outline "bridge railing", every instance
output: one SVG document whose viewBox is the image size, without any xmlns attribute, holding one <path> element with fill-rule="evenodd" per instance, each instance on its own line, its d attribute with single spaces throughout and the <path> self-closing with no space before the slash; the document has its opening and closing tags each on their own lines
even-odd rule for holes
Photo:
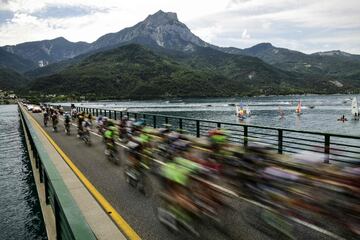
<svg viewBox="0 0 360 240">
<path fill-rule="evenodd" d="M 52 162 L 50 157 L 44 148 L 30 122 L 20 108 L 20 114 L 25 131 L 30 145 L 32 156 L 35 160 L 36 169 L 38 169 L 40 178 L 40 182 L 44 185 L 46 204 L 51 206 L 54 215 L 56 232 L 56 239 L 81 239 L 96 240 L 95 236 L 83 217 L 80 210 L 75 202 L 58 172 Z"/>
<path fill-rule="evenodd" d="M 90 113 L 94 116 L 105 116 L 115 120 L 121 120 L 125 115 L 130 118 L 139 119 L 141 118 L 145 120 L 146 124 L 157 128 L 163 126 L 163 124 L 171 124 L 173 130 L 180 130 L 185 131 L 198 137 L 206 136 L 209 129 L 220 128 L 224 129 L 228 132 L 230 141 L 242 144 L 246 146 L 250 144 L 258 143 L 264 144 L 280 154 L 287 153 L 295 154 L 307 151 L 320 154 L 324 159 L 325 163 L 335 162 L 360 165 L 360 136 L 356 136 L 310 131 L 306 131 L 291 129 L 261 126 L 237 123 L 232 123 L 198 119 L 147 113 L 142 113 L 95 108 L 77 107 L 77 111 L 83 111 Z"/>
</svg>

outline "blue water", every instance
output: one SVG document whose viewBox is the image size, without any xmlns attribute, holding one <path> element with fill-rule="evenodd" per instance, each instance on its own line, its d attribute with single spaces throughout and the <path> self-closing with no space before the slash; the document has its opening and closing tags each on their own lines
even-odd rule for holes
<svg viewBox="0 0 360 240">
<path fill-rule="evenodd" d="M 310 95 L 308 96 L 270 96 L 258 97 L 236 98 L 187 99 L 177 100 L 125 101 L 97 102 L 77 103 L 78 106 L 114 109 L 128 108 L 129 112 L 145 112 L 158 113 L 166 115 L 174 115 L 186 117 L 236 123 L 240 121 L 235 115 L 235 107 L 229 105 L 242 103 L 248 105 L 253 115 L 242 123 L 273 127 L 278 127 L 303 130 L 325 132 L 360 136 L 360 121 L 351 121 L 351 98 L 356 95 Z M 294 112 L 299 100 L 302 100 L 303 110 L 303 114 L 299 117 Z M 279 106 L 285 114 L 284 118 L 280 120 L 279 113 Z M 343 114 L 349 121 L 343 122 L 337 121 Z M 360 102 L 360 95 L 356 97 Z M 68 105 L 71 103 L 63 103 L 63 105 Z M 309 106 L 314 106 L 313 110 Z"/>
<path fill-rule="evenodd" d="M 30 164 L 25 145 L 17 108 L 17 105 L 0 105 L 0 240 L 15 239 L 47 239 L 38 198 Z"/>
</svg>

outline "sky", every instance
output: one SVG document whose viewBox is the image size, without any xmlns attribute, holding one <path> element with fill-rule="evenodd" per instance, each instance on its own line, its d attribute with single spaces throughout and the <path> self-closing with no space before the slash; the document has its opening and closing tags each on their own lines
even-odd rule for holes
<svg viewBox="0 0 360 240">
<path fill-rule="evenodd" d="M 176 12 L 180 21 L 184 23 L 198 36 L 209 43 L 226 47 L 246 48 L 262 42 L 269 42 L 278 47 L 283 47 L 308 53 L 333 50 L 340 50 L 360 55 L 360 0 L 70 0 L 0 0 L 0 46 L 17 44 L 23 42 L 50 39 L 62 36 L 71 41 L 82 41 L 91 42 L 103 35 L 110 32 L 116 32 L 122 29 L 133 25 L 161 9 L 167 12 Z"/>
</svg>

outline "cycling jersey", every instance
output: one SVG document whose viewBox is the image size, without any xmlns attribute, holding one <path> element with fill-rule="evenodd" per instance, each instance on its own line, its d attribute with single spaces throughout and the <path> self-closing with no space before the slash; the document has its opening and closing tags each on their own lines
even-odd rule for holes
<svg viewBox="0 0 360 240">
<path fill-rule="evenodd" d="M 104 134 L 105 138 L 110 139 L 112 139 L 114 134 L 113 135 L 113 131 L 109 130 L 106 130 Z"/>
<path fill-rule="evenodd" d="M 189 160 L 180 157 L 176 157 L 174 162 L 168 163 L 164 165 L 162 170 L 163 170 L 164 177 L 172 181 L 185 186 L 188 184 L 190 174 L 195 171 L 199 168 L 199 164 L 193 162 Z"/>
</svg>

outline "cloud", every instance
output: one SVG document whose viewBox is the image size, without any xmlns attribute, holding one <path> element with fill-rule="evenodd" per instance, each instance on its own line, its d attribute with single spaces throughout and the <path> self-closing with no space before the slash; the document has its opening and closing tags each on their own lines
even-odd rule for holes
<svg viewBox="0 0 360 240">
<path fill-rule="evenodd" d="M 247 29 L 244 29 L 241 36 L 242 39 L 250 39 L 251 38 L 250 33 L 249 35 Z"/>
<path fill-rule="evenodd" d="M 329 48 L 338 49 L 355 53 L 360 53 L 360 42 L 358 37 L 360 33 L 360 0 L 354 0 L 300 0 L 230 0 L 226 1 L 190 0 L 177 1 L 161 0 L 134 0 L 130 1 L 108 0 L 74 0 L 70 1 L 56 0 L 0 0 L 0 45 L 13 44 L 21 42 L 55 38 L 61 36 L 73 41 L 93 41 L 102 35 L 111 32 L 116 32 L 122 29 L 133 25 L 160 9 L 166 11 L 177 12 L 179 20 L 183 22 L 197 35 L 210 43 L 222 46 L 232 46 L 242 48 L 249 47 L 260 42 L 270 42 L 277 46 L 290 48 L 307 52 L 329 50 Z"/>
<path fill-rule="evenodd" d="M 219 1 L 214 1 L 200 0 L 196 1 L 188 0 L 181 1 L 155 0 L 150 1 L 144 0 L 133 0 L 129 2 L 114 0 L 78 0 L 66 1 L 65 5 L 63 0 L 10 0 L 5 9 L 11 11 L 16 15 L 8 22 L 4 22 L 0 27 L 0 46 L 10 44 L 15 44 L 27 41 L 34 41 L 62 36 L 72 41 L 85 41 L 90 42 L 94 41 L 99 37 L 110 32 L 116 32 L 126 27 L 134 25 L 160 9 L 166 11 L 177 12 L 180 19 L 186 23 L 186 20 L 193 18 L 198 15 L 203 15 L 214 13 L 220 9 L 225 8 L 226 3 Z M 61 11 L 55 15 L 49 13 L 53 11 L 54 6 L 58 6 Z M 78 9 L 72 11 L 64 16 L 64 7 Z M 32 24 L 27 25 L 21 19 L 32 18 Z M 86 9 L 79 10 L 79 6 Z"/>
<path fill-rule="evenodd" d="M 230 0 L 227 6 L 227 8 L 230 8 L 237 5 L 242 3 L 246 3 L 251 1 L 253 0 Z"/>
<path fill-rule="evenodd" d="M 248 47 L 261 42 L 271 42 L 277 46 L 290 48 L 307 52 L 324 50 L 325 45 L 333 48 L 360 54 L 360 42 L 356 36 L 360 34 L 360 1 L 354 0 L 343 1 L 339 0 L 320 0 L 316 1 L 304 0 L 300 1 L 296 0 L 281 0 L 273 1 L 263 0 L 239 1 L 234 0 L 230 8 L 224 9 L 213 14 L 192 19 L 189 23 L 191 29 L 202 38 L 202 28 L 216 24 L 218 26 L 215 33 L 208 32 L 207 34 L 212 36 L 212 43 L 223 46 L 234 46 L 242 48 Z M 250 32 L 252 33 L 250 38 L 244 37 Z M 337 40 L 342 38 L 344 42 Z"/>
<path fill-rule="evenodd" d="M 60 5 L 47 5 L 47 6 L 33 13 L 32 15 L 37 17 L 40 18 L 61 18 L 76 17 L 94 14 L 95 12 L 104 11 L 106 12 L 106 9 L 99 9 L 91 7 L 85 6 L 79 5 L 81 6 Z"/>
</svg>

